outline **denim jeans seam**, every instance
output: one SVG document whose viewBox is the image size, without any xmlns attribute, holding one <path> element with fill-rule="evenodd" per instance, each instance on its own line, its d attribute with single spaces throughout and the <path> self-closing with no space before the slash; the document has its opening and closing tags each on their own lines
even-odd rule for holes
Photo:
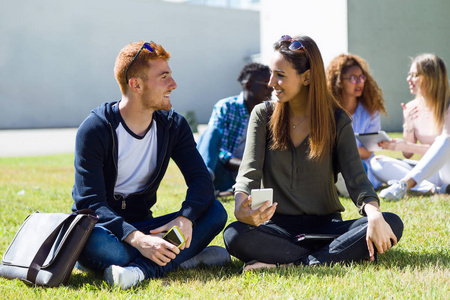
<svg viewBox="0 0 450 300">
<path fill-rule="evenodd" d="M 320 252 L 320 250 L 314 253 L 310 254 L 312 256 L 318 260 L 322 263 L 325 263 L 337 261 L 345 261 L 349 259 L 343 259 L 348 257 L 342 254 L 352 249 L 354 245 L 361 241 L 361 239 L 364 239 L 366 235 L 364 235 L 359 238 L 354 240 L 351 244 L 347 245 L 344 249 L 339 250 L 339 248 L 337 252 L 330 253 L 329 251 L 330 258 L 325 261 L 320 260 L 315 257 L 314 256 L 315 253 Z M 365 224 L 361 224 L 360 226 L 361 228 L 355 233 L 351 236 L 357 236 L 359 232 L 363 230 L 367 230 L 367 223 Z"/>
<path fill-rule="evenodd" d="M 298 250 L 305 249 L 291 241 L 289 241 L 289 237 L 286 237 L 274 235 L 259 229 L 258 227 L 254 226 L 248 226 L 249 228 L 248 233 L 252 231 L 255 231 L 251 234 L 255 234 L 270 242 L 268 243 L 270 244 L 274 244 L 278 245 L 278 248 L 284 249 L 291 248 L 293 251 L 293 253 L 298 253 Z M 290 262 L 294 262 L 307 255 L 311 253 L 306 253 L 297 258 L 293 258 Z M 254 227 L 255 228 L 250 228 L 250 227 Z M 281 246 L 279 245 L 282 244 Z"/>
</svg>

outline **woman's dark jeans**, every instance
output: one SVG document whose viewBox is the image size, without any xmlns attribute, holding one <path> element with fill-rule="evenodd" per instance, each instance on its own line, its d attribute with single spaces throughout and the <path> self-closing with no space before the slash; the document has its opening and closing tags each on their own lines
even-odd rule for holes
<svg viewBox="0 0 450 300">
<path fill-rule="evenodd" d="M 253 260 L 273 264 L 278 263 L 285 264 L 290 263 L 310 265 L 315 264 L 324 264 L 340 262 L 356 261 L 369 258 L 369 254 L 366 241 L 366 233 L 368 224 L 366 216 L 359 219 L 343 221 L 339 213 L 325 216 L 292 216 L 275 214 L 267 225 L 253 226 L 239 222 L 234 222 L 227 227 L 223 234 L 226 247 L 230 254 L 245 262 Z M 390 225 L 399 242 L 403 231 L 403 223 L 399 217 L 392 213 L 383 213 L 384 220 Z M 331 241 L 302 241 L 298 243 L 294 242 L 295 237 L 300 234 L 335 234 L 339 236 Z"/>
</svg>

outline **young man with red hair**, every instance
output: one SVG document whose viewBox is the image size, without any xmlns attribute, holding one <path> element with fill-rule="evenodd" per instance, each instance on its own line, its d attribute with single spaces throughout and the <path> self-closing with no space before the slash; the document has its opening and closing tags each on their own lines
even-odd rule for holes
<svg viewBox="0 0 450 300">
<path fill-rule="evenodd" d="M 93 110 L 77 131 L 75 158 L 75 183 L 73 188 L 74 210 L 87 208 L 93 210 L 99 217 L 99 222 L 95 227 L 77 263 L 87 269 L 104 272 L 105 279 L 108 283 L 125 289 L 135 285 L 147 278 L 161 277 L 180 266 L 192 267 L 201 262 L 208 264 L 221 264 L 231 259 L 224 248 L 214 246 L 206 248 L 211 241 L 225 226 L 227 215 L 223 207 L 215 198 L 211 178 L 197 150 L 191 130 L 186 120 L 171 109 L 170 94 L 177 87 L 168 64 L 170 55 L 162 46 L 152 42 L 145 42 L 132 43 L 123 48 L 117 57 L 114 72 L 122 94 L 121 101 L 105 103 Z M 157 190 L 171 158 L 182 172 L 188 187 L 186 196 L 179 210 L 168 215 L 153 217 L 151 209 L 156 202 Z M 187 241 L 179 248 L 163 239 L 162 235 L 174 225 L 178 226 Z"/>
</svg>

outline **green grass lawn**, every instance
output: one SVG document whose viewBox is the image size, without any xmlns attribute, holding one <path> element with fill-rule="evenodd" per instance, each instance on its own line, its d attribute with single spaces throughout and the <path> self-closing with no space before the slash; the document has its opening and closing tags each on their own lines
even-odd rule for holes
<svg viewBox="0 0 450 300">
<path fill-rule="evenodd" d="M 243 264 L 234 258 L 231 264 L 221 268 L 202 268 L 194 270 L 178 270 L 161 279 L 146 280 L 139 286 L 127 291 L 120 290 L 106 286 L 101 277 L 74 270 L 67 286 L 52 288 L 30 287 L 19 281 L 0 278 L 0 289 L 2 299 L 192 299 L 350 299 L 450 299 L 450 196 L 409 194 L 405 199 L 394 203 L 382 202 L 382 210 L 396 213 L 403 219 L 405 226 L 403 238 L 397 246 L 384 255 L 380 255 L 378 264 L 363 262 L 349 265 L 339 264 L 332 267 L 293 267 L 238 274 L 238 269 Z M 4 253 L 15 233 L 27 215 L 35 211 L 46 212 L 68 212 L 72 203 L 71 190 L 73 183 L 73 154 L 18 158 L 0 158 L 0 255 Z M 182 177 L 175 164 L 171 163 L 158 194 L 160 200 L 155 209 L 155 215 L 167 213 L 180 206 L 186 188 Z M 357 210 L 347 197 L 341 200 L 347 209 L 343 215 L 345 219 L 358 217 Z M 226 201 L 224 205 L 229 215 L 228 223 L 234 221 L 234 202 Z M 223 246 L 222 236 L 218 235 L 212 244 Z"/>
</svg>

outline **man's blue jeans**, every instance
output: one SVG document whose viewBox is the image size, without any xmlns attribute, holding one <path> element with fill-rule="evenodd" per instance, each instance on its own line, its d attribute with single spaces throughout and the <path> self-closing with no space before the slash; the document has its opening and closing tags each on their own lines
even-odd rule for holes
<svg viewBox="0 0 450 300">
<path fill-rule="evenodd" d="M 369 254 L 366 242 L 367 222 L 367 217 L 353 220 L 342 221 L 339 213 L 323 216 L 310 216 L 306 215 L 292 216 L 275 214 L 267 225 L 253 226 L 239 222 L 235 222 L 229 225 L 223 233 L 225 244 L 229 253 L 245 262 L 253 260 L 273 264 L 277 263 L 284 264 L 292 263 L 306 265 L 356 261 L 368 258 Z M 293 242 L 297 234 L 335 234 L 339 236 L 330 242 L 310 241 L 305 240 L 298 243 Z M 400 218 L 392 213 L 383 213 L 383 218 L 390 225 L 399 242 L 403 231 L 403 224 Z"/>
<path fill-rule="evenodd" d="M 215 200 L 208 211 L 200 219 L 196 220 L 193 229 L 193 235 L 190 247 L 183 250 L 170 262 L 165 266 L 160 266 L 141 255 L 138 250 L 125 242 L 121 242 L 117 237 L 104 227 L 96 226 L 92 232 L 79 258 L 78 262 L 84 267 L 91 270 L 101 272 L 110 265 L 126 266 L 131 265 L 139 267 L 144 273 L 147 278 L 163 277 L 167 273 L 177 268 L 180 264 L 201 252 L 225 226 L 227 219 L 227 214 L 221 203 Z M 147 233 L 151 230 L 168 223 L 176 217 L 176 213 L 170 214 L 131 224 L 140 231 Z"/>
<path fill-rule="evenodd" d="M 218 128 L 210 126 L 208 126 L 207 130 L 203 133 L 198 143 L 197 148 L 205 163 L 209 171 L 214 174 L 214 183 L 215 189 L 221 191 L 225 191 L 231 189 L 235 182 L 235 172 L 228 170 L 223 162 L 219 159 L 219 155 L 222 137 L 222 134 Z"/>
</svg>

